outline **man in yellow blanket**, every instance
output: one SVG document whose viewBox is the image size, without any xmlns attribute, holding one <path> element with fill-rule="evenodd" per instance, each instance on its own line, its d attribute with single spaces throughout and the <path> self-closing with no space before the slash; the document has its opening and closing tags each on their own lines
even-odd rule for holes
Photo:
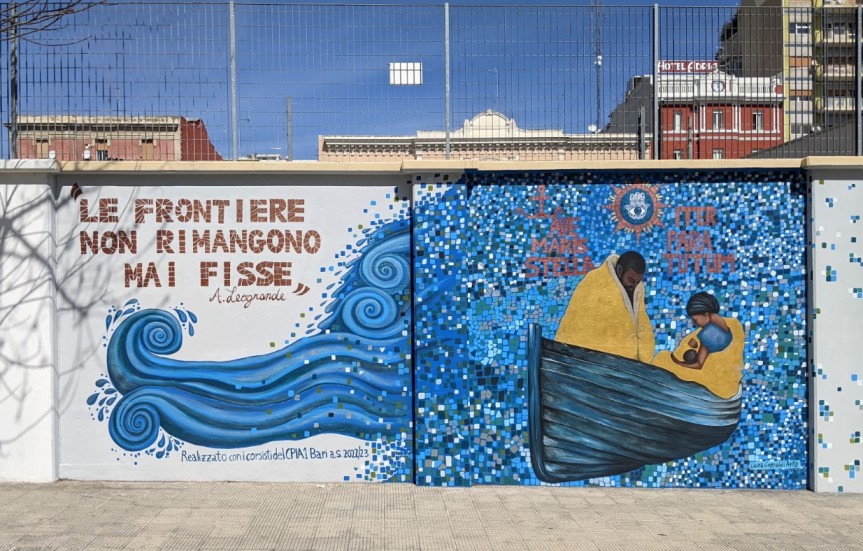
<svg viewBox="0 0 863 551">
<path fill-rule="evenodd" d="M 575 289 L 555 337 L 557 341 L 641 361 L 647 363 L 654 357 L 655 339 L 652 327 L 645 308 L 645 287 L 642 281 L 646 268 L 646 262 L 642 255 L 633 250 L 618 256 L 613 254 L 601 265 L 587 274 Z"/>
</svg>

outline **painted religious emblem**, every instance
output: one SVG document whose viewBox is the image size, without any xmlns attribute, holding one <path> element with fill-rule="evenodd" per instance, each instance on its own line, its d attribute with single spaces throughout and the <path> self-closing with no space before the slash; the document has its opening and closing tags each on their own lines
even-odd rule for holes
<svg viewBox="0 0 863 551">
<path fill-rule="evenodd" d="M 637 242 L 642 232 L 649 232 L 655 227 L 662 225 L 661 218 L 662 209 L 667 206 L 661 202 L 658 186 L 636 182 L 625 186 L 616 186 L 612 188 L 611 204 L 606 207 L 611 209 L 613 219 L 618 223 L 614 231 L 624 231 L 635 234 Z"/>
</svg>

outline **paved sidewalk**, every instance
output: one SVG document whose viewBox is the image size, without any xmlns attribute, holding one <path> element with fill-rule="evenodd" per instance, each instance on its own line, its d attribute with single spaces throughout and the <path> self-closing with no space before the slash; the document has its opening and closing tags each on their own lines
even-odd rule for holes
<svg viewBox="0 0 863 551">
<path fill-rule="evenodd" d="M 484 486 L 469 488 L 429 488 L 403 484 L 325 484 L 194 482 L 171 483 L 61 482 L 50 484 L 0 484 L 0 549 L 197 549 L 299 550 L 303 549 L 490 550 L 730 550 L 863 550 L 863 495 L 817 494 L 805 491 L 744 491 Z"/>
</svg>

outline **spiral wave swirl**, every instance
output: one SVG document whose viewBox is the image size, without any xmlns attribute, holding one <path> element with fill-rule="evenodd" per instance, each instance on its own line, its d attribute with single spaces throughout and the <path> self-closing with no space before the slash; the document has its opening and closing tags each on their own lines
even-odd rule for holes
<svg viewBox="0 0 863 551">
<path fill-rule="evenodd" d="M 376 248 L 365 255 L 360 268 L 360 276 L 368 285 L 386 290 L 398 289 L 407 285 L 410 275 L 410 268 L 408 260 L 400 251 L 409 244 L 409 237 L 404 236 Z"/>
<path fill-rule="evenodd" d="M 148 448 L 156 441 L 160 427 L 160 414 L 158 410 L 152 403 L 136 400 L 134 393 L 124 397 L 118 404 L 110 418 L 109 425 L 109 432 L 113 440 L 124 449 L 131 451 L 137 451 Z"/>
<path fill-rule="evenodd" d="M 164 311 L 147 311 L 140 319 L 136 320 L 133 328 L 130 332 L 132 337 L 130 341 L 138 348 L 155 354 L 164 355 L 172 354 L 178 351 L 182 344 L 182 329 L 177 319 Z"/>
<path fill-rule="evenodd" d="M 398 308 L 394 299 L 386 293 L 378 289 L 372 288 L 362 288 L 354 291 L 345 298 L 341 310 L 341 316 L 344 323 L 352 332 L 365 337 L 385 338 L 396 334 L 402 330 Z"/>
</svg>

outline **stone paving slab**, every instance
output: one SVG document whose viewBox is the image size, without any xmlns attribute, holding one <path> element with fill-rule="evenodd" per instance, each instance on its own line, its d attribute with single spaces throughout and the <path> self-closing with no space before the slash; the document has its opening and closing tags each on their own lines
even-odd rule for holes
<svg viewBox="0 0 863 551">
<path fill-rule="evenodd" d="M 404 484 L 330 484 L 198 482 L 88 482 L 62 481 L 50 484 L 0 484 L 0 550 L 123 549 L 206 550 L 511 550 L 723 550 L 863 550 L 863 494 L 815 494 L 807 491 L 646 489 L 479 486 L 468 488 L 430 488 Z"/>
</svg>

